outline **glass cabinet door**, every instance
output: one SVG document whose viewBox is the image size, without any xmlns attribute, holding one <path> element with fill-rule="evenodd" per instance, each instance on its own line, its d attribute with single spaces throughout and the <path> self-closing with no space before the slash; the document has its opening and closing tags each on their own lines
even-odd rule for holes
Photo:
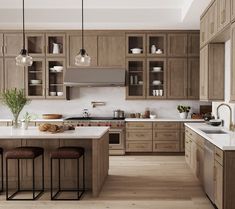
<svg viewBox="0 0 235 209">
<path fill-rule="evenodd" d="M 147 62 L 147 98 L 154 99 L 165 99 L 166 97 L 166 60 L 164 59 L 154 58 L 152 59 L 148 59 Z"/>
<path fill-rule="evenodd" d="M 138 59 L 127 59 L 127 69 L 128 73 L 127 80 L 128 78 L 127 85 L 127 98 L 130 99 L 141 99 L 145 98 L 145 90 L 146 80 L 145 59 L 140 59 L 140 58 Z"/>
</svg>

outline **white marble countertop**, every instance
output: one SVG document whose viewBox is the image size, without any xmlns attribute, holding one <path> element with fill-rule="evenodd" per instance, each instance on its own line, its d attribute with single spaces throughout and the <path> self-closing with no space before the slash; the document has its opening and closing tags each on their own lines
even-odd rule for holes
<svg viewBox="0 0 235 209">
<path fill-rule="evenodd" d="M 228 130 L 221 127 L 215 127 L 208 125 L 204 123 L 187 123 L 184 125 L 188 127 L 210 142 L 222 150 L 235 150 L 235 132 L 228 131 Z M 201 130 L 221 130 L 225 132 L 227 133 L 225 134 L 207 134 Z"/>
<path fill-rule="evenodd" d="M 75 130 L 67 131 L 60 133 L 53 134 L 48 132 L 40 132 L 38 128 L 39 127 L 31 127 L 30 126 L 28 130 L 20 129 L 22 128 L 16 129 L 15 129 L 11 127 L 7 127 L 3 126 L 5 127 L 0 127 L 0 139 L 100 139 L 109 129 L 109 127 L 77 127 Z"/>
<path fill-rule="evenodd" d="M 0 119 L 0 122 L 12 122 L 14 120 L 10 119 Z"/>
<path fill-rule="evenodd" d="M 135 118 L 126 118 L 125 121 L 128 122 L 202 122 L 205 120 L 201 119 L 183 119 L 171 118 L 173 119 L 169 118 L 161 118 L 151 119 Z"/>
</svg>

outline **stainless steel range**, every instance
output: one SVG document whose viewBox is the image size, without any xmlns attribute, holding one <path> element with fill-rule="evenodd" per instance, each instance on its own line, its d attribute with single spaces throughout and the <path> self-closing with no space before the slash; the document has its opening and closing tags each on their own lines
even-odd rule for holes
<svg viewBox="0 0 235 209">
<path fill-rule="evenodd" d="M 81 117 L 71 117 L 66 119 L 66 123 L 72 124 L 76 126 L 108 126 L 110 127 L 109 134 L 109 151 L 110 155 L 124 155 L 125 153 L 125 123 L 124 119 L 117 119 L 110 117 L 85 117 L 87 118 Z"/>
</svg>

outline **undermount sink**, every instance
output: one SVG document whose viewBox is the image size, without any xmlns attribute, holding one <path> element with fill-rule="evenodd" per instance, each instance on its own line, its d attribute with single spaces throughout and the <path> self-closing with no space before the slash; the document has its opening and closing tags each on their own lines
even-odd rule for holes
<svg viewBox="0 0 235 209">
<path fill-rule="evenodd" d="M 209 130 L 201 129 L 201 131 L 207 134 L 228 134 L 228 133 L 222 130 Z"/>
</svg>

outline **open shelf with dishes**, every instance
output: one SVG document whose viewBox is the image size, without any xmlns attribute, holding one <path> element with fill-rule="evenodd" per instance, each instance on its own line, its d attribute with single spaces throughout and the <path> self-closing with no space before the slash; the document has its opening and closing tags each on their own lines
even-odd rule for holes
<svg viewBox="0 0 235 209">
<path fill-rule="evenodd" d="M 27 49 L 29 54 L 34 57 L 38 57 L 45 56 L 45 35 L 42 33 L 27 33 L 26 36 L 26 49 Z"/>
<path fill-rule="evenodd" d="M 146 74 L 145 59 L 137 58 L 131 58 L 126 60 L 127 70 L 127 82 L 128 84 L 126 90 L 127 88 L 127 98 L 130 99 L 141 99 L 145 98 L 145 92 Z"/>
<path fill-rule="evenodd" d="M 63 83 L 64 79 L 65 67 L 65 59 L 61 58 L 56 58 L 58 59 L 49 58 L 51 59 L 47 59 L 46 74 L 47 82 L 46 95 L 48 98 L 52 98 L 57 99 L 65 98 L 66 92 L 66 88 Z"/>
<path fill-rule="evenodd" d="M 44 98 L 45 96 L 45 60 L 42 58 L 34 58 L 34 60 L 32 66 L 27 67 L 26 80 L 26 85 L 27 83 L 26 90 L 26 94 L 28 98 L 34 99 L 39 98 L 37 99 Z"/>
<path fill-rule="evenodd" d="M 46 42 L 47 48 L 46 52 L 47 56 L 56 57 L 64 57 L 65 55 L 65 34 L 61 33 L 53 33 L 51 34 L 46 34 Z"/>
<path fill-rule="evenodd" d="M 150 58 L 152 59 L 147 59 L 147 98 L 152 99 L 165 99 L 166 97 L 166 59 L 160 58 Z"/>
<path fill-rule="evenodd" d="M 145 47 L 146 37 L 145 39 L 145 34 L 127 34 L 126 39 L 127 50 L 126 52 L 127 56 L 134 57 L 141 57 L 145 56 L 146 52 Z"/>
<path fill-rule="evenodd" d="M 166 56 L 166 34 L 148 34 L 147 37 L 147 55 L 153 57 L 161 57 Z"/>
</svg>

